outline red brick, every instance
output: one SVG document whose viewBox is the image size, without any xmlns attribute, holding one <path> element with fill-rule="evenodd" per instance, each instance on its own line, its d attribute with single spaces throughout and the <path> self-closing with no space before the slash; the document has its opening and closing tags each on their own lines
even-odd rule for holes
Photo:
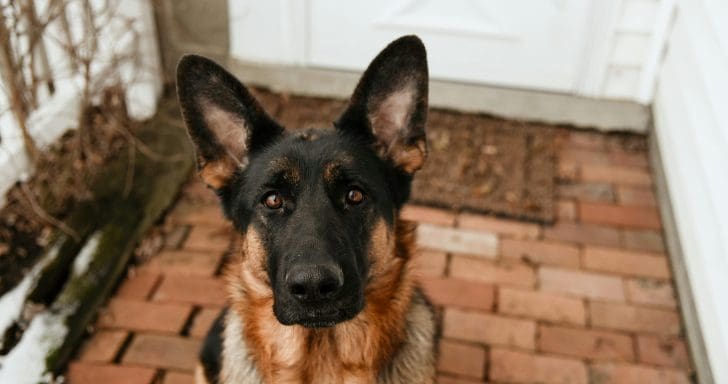
<svg viewBox="0 0 728 384">
<path fill-rule="evenodd" d="M 494 288 L 492 285 L 449 278 L 424 278 L 420 280 L 423 289 L 426 295 L 431 301 L 435 305 L 459 307 L 487 311 L 492 311 L 494 300 Z"/>
<path fill-rule="evenodd" d="M 622 244 L 625 248 L 637 250 L 659 252 L 664 252 L 665 248 L 663 238 L 661 232 L 649 230 L 622 230 Z"/>
<path fill-rule="evenodd" d="M 634 187 L 621 185 L 617 189 L 618 202 L 624 205 L 651 207 L 656 207 L 657 205 L 655 194 L 653 190 L 649 188 Z"/>
<path fill-rule="evenodd" d="M 119 328 L 137 331 L 148 331 L 174 333 L 180 332 L 184 326 L 190 314 L 192 309 L 189 305 L 185 305 L 137 301 L 126 299 L 112 299 L 107 308 L 99 317 L 99 325 L 104 328 Z"/>
<path fill-rule="evenodd" d="M 497 236 L 491 233 L 470 230 L 458 229 L 427 224 L 422 224 L 418 226 L 417 235 L 417 241 L 418 245 L 424 248 L 441 251 L 467 254 L 479 256 L 487 258 L 496 258 L 498 251 L 498 240 Z"/>
<path fill-rule="evenodd" d="M 206 306 L 221 306 L 225 305 L 227 295 L 225 289 L 223 280 L 210 278 L 192 278 L 181 276 L 170 275 L 165 277 L 153 297 L 153 301 L 183 303 Z"/>
<path fill-rule="evenodd" d="M 498 382 L 525 383 L 584 384 L 588 382 L 587 368 L 581 361 L 564 358 L 532 354 L 498 348 L 491 349 L 489 379 Z"/>
<path fill-rule="evenodd" d="M 568 267 L 578 268 L 580 264 L 579 254 L 580 252 L 578 247 L 573 244 L 544 241 L 519 240 L 511 239 L 503 239 L 501 243 L 501 255 L 505 258 L 515 258 L 526 261 L 528 263 L 557 265 Z"/>
<path fill-rule="evenodd" d="M 647 156 L 648 144 L 645 136 L 629 134 L 614 134 L 612 135 L 605 135 L 606 149 L 607 147 L 608 152 L 618 152 L 618 151 L 630 153 L 641 153 Z"/>
<path fill-rule="evenodd" d="M 616 273 L 625 275 L 646 277 L 667 278 L 671 276 L 667 258 L 660 254 L 631 251 L 627 251 L 614 248 L 595 247 L 587 246 L 583 256 L 583 266 L 587 269 L 598 271 Z"/>
<path fill-rule="evenodd" d="M 558 200 L 557 203 L 557 213 L 556 211 L 557 220 L 562 221 L 575 221 L 578 217 L 576 205 L 575 201 L 567 200 Z"/>
<path fill-rule="evenodd" d="M 189 332 L 190 337 L 200 338 L 204 338 L 207 334 L 210 328 L 221 312 L 221 309 L 217 308 L 204 308 L 198 312 L 193 319 L 192 325 Z"/>
<path fill-rule="evenodd" d="M 567 222 L 557 222 L 554 226 L 545 228 L 544 235 L 546 239 L 576 243 L 583 244 L 588 244 L 608 246 L 620 246 L 620 238 L 619 231 L 614 228 L 609 227 Z"/>
<path fill-rule="evenodd" d="M 557 195 L 561 198 L 572 198 L 580 201 L 601 202 L 615 202 L 615 194 L 612 184 L 608 183 L 568 183 L 566 184 L 557 185 Z"/>
<path fill-rule="evenodd" d="M 639 360 L 644 363 L 672 367 L 685 370 L 691 370 L 690 360 L 685 343 L 682 339 L 671 337 L 660 337 L 640 335 L 637 340 Z"/>
<path fill-rule="evenodd" d="M 544 291 L 569 294 L 594 299 L 601 299 L 619 301 L 625 301 L 625 296 L 622 281 L 619 277 L 576 270 L 547 267 L 541 267 L 539 270 L 539 277 L 540 289 Z"/>
<path fill-rule="evenodd" d="M 185 250 L 183 251 L 165 251 L 153 257 L 143 268 L 153 271 L 162 272 L 166 274 L 174 274 L 192 276 L 213 276 L 217 271 L 223 255 L 223 251 L 208 251 L 202 252 Z"/>
<path fill-rule="evenodd" d="M 491 216 L 478 215 L 463 213 L 458 216 L 458 227 L 461 228 L 490 232 L 517 238 L 537 238 L 540 234 L 540 226 L 536 224 L 519 221 L 502 219 Z"/>
<path fill-rule="evenodd" d="M 509 261 L 498 263 L 462 256 L 456 255 L 451 258 L 450 272 L 450 276 L 466 280 L 478 281 L 487 283 L 509 285 L 524 287 L 533 287 L 535 284 L 535 274 L 533 268 L 524 263 Z"/>
<path fill-rule="evenodd" d="M 568 134 L 568 142 L 566 144 L 567 148 L 576 147 L 594 150 L 598 153 L 601 150 L 605 150 L 606 136 L 597 132 L 572 130 Z"/>
<path fill-rule="evenodd" d="M 483 313 L 469 312 L 448 308 L 446 308 L 444 318 L 443 335 L 446 337 L 471 342 L 478 342 L 493 345 L 511 346 L 531 350 L 535 349 L 535 339 L 536 325 L 534 321 L 517 319 Z"/>
<path fill-rule="evenodd" d="M 119 330 L 100 330 L 94 334 L 86 341 L 81 349 L 79 356 L 79 360 L 84 362 L 107 363 L 111 362 L 115 358 L 121 347 L 124 343 L 128 336 L 128 332 Z"/>
<path fill-rule="evenodd" d="M 484 378 L 486 363 L 486 354 L 484 349 L 480 347 L 448 340 L 441 340 L 439 346 L 438 367 L 438 371 L 480 379 Z"/>
<path fill-rule="evenodd" d="M 630 228 L 647 229 L 652 229 L 657 230 L 661 229 L 661 222 L 659 213 L 657 209 L 652 207 L 628 206 L 611 204 L 580 202 L 579 209 L 580 218 L 582 222 L 596 224 L 611 225 Z"/>
<path fill-rule="evenodd" d="M 189 339 L 176 336 L 168 336 L 145 334 L 136 334 L 127 350 L 121 362 L 128 365 L 136 365 L 178 370 L 188 372 L 193 371 L 196 363 L 201 341 L 194 339 Z"/>
<path fill-rule="evenodd" d="M 637 304 L 642 304 L 660 306 L 671 308 L 677 308 L 677 302 L 671 282 L 639 278 L 626 280 L 626 285 L 627 297 L 630 302 Z"/>
<path fill-rule="evenodd" d="M 436 380 L 437 384 L 480 384 L 483 382 L 476 380 L 460 377 L 438 376 Z"/>
<path fill-rule="evenodd" d="M 142 267 L 134 270 L 135 272 L 130 274 L 119 287 L 116 293 L 116 297 L 123 298 L 143 300 L 147 299 L 153 292 L 159 281 L 160 277 L 160 273 L 149 271 L 145 271 Z"/>
<path fill-rule="evenodd" d="M 413 260 L 415 273 L 419 276 L 428 276 L 437 277 L 444 276 L 447 265 L 447 254 L 444 252 L 425 250 L 417 250 L 417 251 Z"/>
<path fill-rule="evenodd" d="M 557 168 L 557 179 L 561 182 L 573 182 L 579 178 L 579 169 L 578 165 L 572 162 L 559 161 Z"/>
<path fill-rule="evenodd" d="M 230 226 L 214 226 L 199 225 L 192 227 L 182 249 L 205 252 L 223 252 L 227 251 L 231 244 L 233 236 L 232 230 Z"/>
<path fill-rule="evenodd" d="M 634 361 L 634 349 L 631 337 L 625 335 L 612 332 L 542 325 L 539 332 L 539 350 L 544 352 L 571 356 L 593 360 Z"/>
<path fill-rule="evenodd" d="M 412 205 L 409 204 L 404 206 L 400 213 L 400 218 L 407 220 L 444 226 L 452 227 L 455 223 L 455 213 L 451 211 L 443 210 L 424 206 Z"/>
<path fill-rule="evenodd" d="M 225 218 L 222 210 L 219 205 L 193 205 L 186 207 L 177 207 L 172 215 L 172 222 L 177 223 L 207 226 L 223 226 L 228 225 L 227 219 Z"/>
<path fill-rule="evenodd" d="M 558 323 L 563 323 L 579 325 L 584 325 L 586 322 L 586 312 L 583 301 L 578 299 L 560 296 L 555 294 L 533 291 L 522 290 L 506 288 L 500 288 L 498 292 L 498 312 L 505 314 L 545 320 Z"/>
<path fill-rule="evenodd" d="M 186 225 L 175 225 L 172 229 L 165 233 L 164 240 L 164 248 L 170 250 L 175 250 L 180 248 L 184 242 L 190 229 L 190 227 Z"/>
<path fill-rule="evenodd" d="M 597 302 L 589 303 L 591 324 L 596 327 L 627 331 L 648 333 L 666 335 L 677 335 L 680 331 L 680 318 L 675 311 L 640 307 L 622 304 Z"/>
<path fill-rule="evenodd" d="M 581 168 L 581 180 L 592 182 L 613 182 L 613 183 L 648 187 L 652 185 L 652 179 L 650 174 L 647 170 L 637 169 L 629 167 L 614 166 L 608 165 L 594 165 L 584 164 Z"/>
<path fill-rule="evenodd" d="M 691 382 L 686 373 L 674 370 L 660 369 L 644 366 L 630 364 L 616 363 L 598 363 L 591 366 L 591 376 L 594 382 L 602 384 L 642 384 L 649 383 L 672 384 L 689 384 Z"/>
<path fill-rule="evenodd" d="M 105 365 L 90 363 L 72 362 L 69 367 L 66 377 L 68 384 L 96 384 L 100 383 L 109 384 L 152 384 L 156 375 L 156 370 L 149 368 L 112 365 Z"/>
<path fill-rule="evenodd" d="M 596 151 L 592 149 L 588 149 L 571 146 L 563 149 L 559 151 L 558 156 L 560 161 L 571 162 L 581 164 L 595 164 L 606 165 L 610 163 L 608 154 L 603 151 Z"/>
<path fill-rule="evenodd" d="M 165 374 L 163 384 L 195 384 L 195 377 L 191 374 L 183 373 L 170 371 Z"/>
<path fill-rule="evenodd" d="M 183 188 L 181 201 L 177 206 L 175 210 L 178 210 L 181 205 L 191 205 L 196 208 L 203 206 L 211 206 L 214 204 L 218 203 L 219 199 L 212 189 L 195 177 L 192 177 Z"/>
<path fill-rule="evenodd" d="M 626 167 L 643 168 L 649 168 L 649 163 L 645 152 L 626 152 L 622 150 L 616 150 L 608 154 L 609 162 L 613 165 Z"/>
</svg>

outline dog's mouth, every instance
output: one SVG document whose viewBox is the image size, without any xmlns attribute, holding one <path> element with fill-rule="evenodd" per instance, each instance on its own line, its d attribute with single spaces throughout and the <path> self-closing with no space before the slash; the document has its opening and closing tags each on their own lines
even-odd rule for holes
<svg viewBox="0 0 728 384">
<path fill-rule="evenodd" d="M 363 308 L 363 300 L 354 300 L 356 302 L 341 306 L 335 306 L 331 304 L 326 304 L 312 308 L 299 307 L 295 308 L 276 308 L 274 305 L 274 313 L 279 322 L 284 325 L 300 325 L 309 328 L 328 328 L 352 319 L 358 315 Z"/>
<path fill-rule="evenodd" d="M 328 319 L 330 320 L 322 319 L 317 319 L 305 319 L 298 322 L 297 324 L 301 325 L 307 328 L 328 328 L 333 327 L 341 321 L 337 321 L 334 319 Z"/>
</svg>

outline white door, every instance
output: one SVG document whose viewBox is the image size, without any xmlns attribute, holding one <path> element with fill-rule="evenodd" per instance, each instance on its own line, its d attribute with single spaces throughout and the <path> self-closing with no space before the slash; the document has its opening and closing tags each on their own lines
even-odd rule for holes
<svg viewBox="0 0 728 384">
<path fill-rule="evenodd" d="M 387 42 L 402 34 L 416 33 L 424 40 L 429 51 L 430 69 L 432 78 L 569 92 L 574 91 L 579 79 L 588 31 L 591 1 L 579 0 L 374 0 L 364 1 L 312 0 L 310 4 L 308 52 L 308 64 L 321 67 L 361 70 L 368 62 Z"/>
<path fill-rule="evenodd" d="M 270 1 L 230 0 L 231 53 L 234 58 L 250 61 L 338 69 L 361 70 L 386 43 L 401 35 L 415 33 L 425 41 L 429 53 L 430 69 L 433 78 L 466 82 L 574 93 L 578 90 L 585 58 L 589 57 L 594 21 L 603 19 L 594 14 L 599 12 L 598 0 L 371 0 L 367 1 L 339 0 L 286 0 Z"/>
</svg>

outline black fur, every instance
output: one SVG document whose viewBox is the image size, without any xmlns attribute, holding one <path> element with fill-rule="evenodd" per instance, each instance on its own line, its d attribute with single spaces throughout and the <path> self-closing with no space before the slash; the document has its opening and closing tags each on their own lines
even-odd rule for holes
<svg viewBox="0 0 728 384">
<path fill-rule="evenodd" d="M 205 339 L 199 355 L 200 361 L 204 369 L 205 376 L 210 384 L 214 384 L 218 382 L 218 377 L 221 370 L 222 364 L 223 338 L 224 320 L 228 310 L 224 309 L 220 313 L 211 327 Z"/>
</svg>

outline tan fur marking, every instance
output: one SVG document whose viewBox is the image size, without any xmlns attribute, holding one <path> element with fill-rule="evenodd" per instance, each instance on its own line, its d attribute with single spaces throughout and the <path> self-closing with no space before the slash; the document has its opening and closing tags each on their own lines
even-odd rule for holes
<svg viewBox="0 0 728 384">
<path fill-rule="evenodd" d="M 335 159 L 325 164 L 324 167 L 323 178 L 325 182 L 329 183 L 333 183 L 338 176 L 340 175 L 341 171 L 341 167 L 346 166 L 350 166 L 355 160 L 349 155 L 342 152 L 336 153 Z"/>
<path fill-rule="evenodd" d="M 426 145 L 424 140 L 420 140 L 411 146 L 406 146 L 392 152 L 393 162 L 400 167 L 406 172 L 412 174 L 423 167 L 426 157 Z"/>
<path fill-rule="evenodd" d="M 300 183 L 301 179 L 301 172 L 297 164 L 293 161 L 287 158 L 279 158 L 274 161 L 271 165 L 271 169 L 275 172 L 282 172 L 284 177 L 287 182 L 294 184 Z"/>
<path fill-rule="evenodd" d="M 273 295 L 266 269 L 267 256 L 259 233 L 253 228 L 249 228 L 236 245 L 241 256 L 239 263 L 234 263 L 229 266 L 225 274 L 228 284 L 228 293 L 233 303 L 244 300 L 249 296 L 259 300 L 268 299 L 272 301 Z"/>
<path fill-rule="evenodd" d="M 323 177 L 324 181 L 329 184 L 333 183 L 339 172 L 340 163 L 336 162 L 329 162 L 324 166 Z"/>
<path fill-rule="evenodd" d="M 206 184 L 208 186 L 214 189 L 220 189 L 227 185 L 235 171 L 239 168 L 239 164 L 234 161 L 229 157 L 226 156 L 219 159 L 205 163 L 199 170 L 199 175 Z"/>
</svg>

